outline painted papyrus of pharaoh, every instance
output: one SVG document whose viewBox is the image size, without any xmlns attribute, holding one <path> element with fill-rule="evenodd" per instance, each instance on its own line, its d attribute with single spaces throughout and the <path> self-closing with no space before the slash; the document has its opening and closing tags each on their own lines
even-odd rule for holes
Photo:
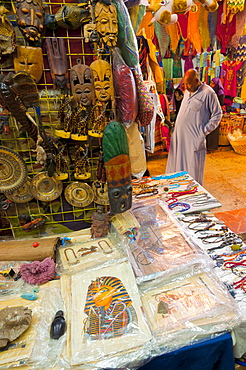
<svg viewBox="0 0 246 370">
<path fill-rule="evenodd" d="M 131 300 L 125 288 L 120 279 L 110 276 L 103 276 L 91 282 L 88 289 L 84 311 L 87 316 L 84 323 L 84 334 L 88 339 L 93 340 L 105 339 L 118 337 L 130 332 L 136 332 L 137 328 L 137 316 Z"/>
</svg>

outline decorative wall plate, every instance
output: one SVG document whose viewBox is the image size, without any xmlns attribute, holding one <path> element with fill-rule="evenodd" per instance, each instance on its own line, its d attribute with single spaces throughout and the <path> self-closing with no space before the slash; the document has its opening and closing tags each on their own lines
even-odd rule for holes
<svg viewBox="0 0 246 370">
<path fill-rule="evenodd" d="M 33 177 L 31 184 L 31 192 L 34 197 L 39 200 L 44 201 L 48 201 L 46 202 L 52 201 L 57 198 L 61 195 L 63 189 L 63 185 L 62 181 L 59 180 L 54 177 L 49 177 L 47 172 L 41 172 Z"/>
<path fill-rule="evenodd" d="M 27 167 L 23 159 L 16 153 L 12 150 L 6 147 L 0 146 L 0 192 L 10 192 L 21 187 L 27 179 L 27 173 L 28 175 Z"/>
<path fill-rule="evenodd" d="M 27 179 L 25 183 L 19 188 L 15 190 L 12 192 L 6 194 L 7 198 L 16 203 L 25 203 L 30 201 L 33 199 L 33 195 L 32 195 L 30 186 L 31 184 L 31 178 L 29 177 L 27 177 Z"/>
<path fill-rule="evenodd" d="M 65 197 L 68 203 L 69 203 L 74 206 L 79 207 L 85 207 L 92 203 L 94 199 L 94 194 L 92 189 L 88 184 L 84 183 L 76 182 L 71 182 L 66 188 L 64 192 Z"/>
<path fill-rule="evenodd" d="M 108 188 L 107 183 L 104 184 L 104 187 L 102 187 L 102 183 L 99 181 L 95 181 L 92 183 L 92 187 L 94 194 L 94 202 L 101 205 L 109 205 Z"/>
</svg>

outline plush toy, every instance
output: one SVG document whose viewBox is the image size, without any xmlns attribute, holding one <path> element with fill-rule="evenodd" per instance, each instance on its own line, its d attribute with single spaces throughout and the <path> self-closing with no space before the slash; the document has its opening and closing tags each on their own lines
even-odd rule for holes
<svg viewBox="0 0 246 370">
<path fill-rule="evenodd" d="M 190 10 L 195 10 L 195 4 L 196 2 L 200 3 L 204 6 L 207 11 L 212 12 L 216 11 L 218 7 L 217 0 L 195 0 L 193 3 L 193 0 L 162 0 L 161 3 L 157 4 L 152 7 L 147 8 L 154 13 L 154 16 L 148 26 L 150 26 L 156 21 L 163 25 L 169 25 L 174 23 L 178 21 L 178 14 L 184 14 Z"/>
</svg>

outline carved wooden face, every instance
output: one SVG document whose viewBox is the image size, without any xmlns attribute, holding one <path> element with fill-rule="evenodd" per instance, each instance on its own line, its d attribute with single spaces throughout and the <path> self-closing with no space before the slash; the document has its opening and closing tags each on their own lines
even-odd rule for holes
<svg viewBox="0 0 246 370">
<path fill-rule="evenodd" d="M 96 97 L 99 101 L 103 101 L 105 102 L 111 100 L 109 99 L 114 100 L 114 95 L 113 78 L 111 66 L 109 63 L 103 60 L 97 60 L 93 62 L 92 62 L 90 66 L 92 70 L 94 78 L 94 84 Z"/>
<path fill-rule="evenodd" d="M 84 25 L 83 32 L 84 30 L 84 34 L 85 42 L 89 42 L 90 40 L 91 35 L 96 29 L 96 24 L 92 23 L 87 23 L 89 24 Z"/>
<path fill-rule="evenodd" d="M 95 103 L 95 95 L 93 75 L 91 68 L 78 62 L 78 64 L 72 67 L 70 73 L 70 79 L 72 94 L 77 105 L 89 106 Z"/>
<path fill-rule="evenodd" d="M 130 209 L 132 205 L 132 186 L 131 182 L 121 186 L 115 187 L 113 187 L 109 186 L 108 191 L 110 206 L 110 211 L 112 214 L 116 214 L 125 212 L 125 211 Z"/>
<path fill-rule="evenodd" d="M 44 27 L 44 7 L 41 0 L 17 0 L 16 7 L 16 13 L 18 26 L 19 26 L 24 35 L 28 40 L 33 42 L 38 40 L 40 37 Z"/>
<path fill-rule="evenodd" d="M 95 14 L 96 28 L 104 44 L 105 44 L 110 47 L 112 47 L 116 46 L 117 40 L 118 31 L 118 27 L 117 10 L 114 4 L 106 5 L 102 3 L 97 2 L 95 8 Z"/>
<path fill-rule="evenodd" d="M 16 54 L 13 59 L 15 72 L 23 71 L 28 73 L 34 78 L 36 83 L 40 81 L 43 71 L 43 58 L 42 49 L 38 47 L 34 47 L 18 45 L 16 47 Z"/>
</svg>

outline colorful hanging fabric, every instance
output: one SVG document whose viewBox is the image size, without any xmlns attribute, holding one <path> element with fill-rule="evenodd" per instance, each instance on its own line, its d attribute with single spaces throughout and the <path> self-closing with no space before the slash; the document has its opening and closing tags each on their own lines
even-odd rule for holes
<svg viewBox="0 0 246 370">
<path fill-rule="evenodd" d="M 237 91 L 236 92 L 237 84 L 236 78 L 237 72 L 241 67 L 242 66 L 242 62 L 232 61 L 226 60 L 226 61 L 222 63 L 222 67 L 225 72 L 224 85 L 224 89 L 225 95 L 231 96 L 232 97 L 236 97 Z"/>
<path fill-rule="evenodd" d="M 215 47 L 216 39 L 216 29 L 218 14 L 218 10 L 214 11 L 216 12 L 209 12 L 208 17 L 208 24 L 210 36 L 211 42 L 211 44 L 213 48 Z"/>
<path fill-rule="evenodd" d="M 163 73 L 161 68 L 158 63 L 156 55 L 156 49 L 151 40 L 147 38 L 148 45 L 149 49 L 148 61 L 153 75 L 158 93 L 163 93 Z"/>
<path fill-rule="evenodd" d="M 245 103 L 246 101 L 246 78 L 244 78 L 243 86 L 242 86 L 241 90 L 241 94 L 240 96 Z"/>
<path fill-rule="evenodd" d="M 198 54 L 202 52 L 202 43 L 200 34 L 199 29 L 200 9 L 201 5 L 197 3 L 196 6 L 197 6 L 197 10 L 198 11 L 194 12 L 189 11 L 188 16 L 188 21 L 187 36 L 193 44 Z"/>
<path fill-rule="evenodd" d="M 236 48 L 239 42 L 241 35 L 245 35 L 246 33 L 246 27 L 245 23 L 246 17 L 246 6 L 245 6 L 243 11 L 242 12 L 238 12 L 236 16 L 236 31 L 234 35 L 232 37 L 230 44 Z"/>
<path fill-rule="evenodd" d="M 149 51 L 148 43 L 145 37 L 141 35 L 142 36 L 137 36 L 138 49 L 139 55 L 139 61 L 143 77 L 144 81 L 148 79 L 148 63 L 147 63 Z"/>
<path fill-rule="evenodd" d="M 128 9 L 130 16 L 131 22 L 135 33 L 137 33 L 137 31 L 139 28 L 140 23 L 142 19 L 145 14 L 146 10 L 146 6 L 142 5 L 136 5 L 129 9 Z"/>
<path fill-rule="evenodd" d="M 235 14 L 239 12 L 243 11 L 244 7 L 245 0 L 227 0 L 227 17 L 229 21 L 230 22 L 231 22 Z"/>
<path fill-rule="evenodd" d="M 230 23 L 227 18 L 225 23 L 222 23 L 223 8 L 223 4 L 219 2 L 218 15 L 216 30 L 216 33 L 217 37 L 221 43 L 221 52 L 222 54 L 226 54 L 226 48 L 233 35 L 235 34 L 236 30 L 236 17 L 233 17 L 232 21 Z"/>
<path fill-rule="evenodd" d="M 181 54 L 181 59 L 185 61 L 184 66 L 184 71 L 185 73 L 188 69 L 192 69 L 194 68 L 193 59 L 195 56 L 197 54 L 195 49 L 194 46 L 190 40 L 191 39 L 187 39 L 184 43 L 185 46 L 183 51 Z"/>
<path fill-rule="evenodd" d="M 166 29 L 166 27 L 157 22 L 154 22 L 154 26 L 155 34 L 158 40 L 160 51 L 161 56 L 163 59 L 170 43 L 170 37 L 167 32 Z"/>
<path fill-rule="evenodd" d="M 173 65 L 173 78 L 181 78 L 182 76 L 182 64 L 180 56 L 180 53 L 179 46 L 176 51 L 176 53 L 172 53 Z"/>
<path fill-rule="evenodd" d="M 211 41 L 208 24 L 208 16 L 209 12 L 202 6 L 200 8 L 199 26 L 199 30 L 201 37 L 202 42 L 202 46 L 203 50 L 207 50 L 207 49 L 210 45 Z"/>
<path fill-rule="evenodd" d="M 118 43 L 120 46 L 123 58 L 129 67 L 137 67 L 139 63 L 138 48 L 136 38 L 131 22 L 130 18 L 129 13 L 123 1 L 124 0 L 112 0 L 113 4 L 117 7 L 118 21 Z"/>
<path fill-rule="evenodd" d="M 175 53 L 177 49 L 179 42 L 181 34 L 180 29 L 179 23 L 177 21 L 176 23 L 169 25 L 166 26 L 166 30 L 170 37 L 170 49 Z"/>
<path fill-rule="evenodd" d="M 166 79 L 172 79 L 173 77 L 173 59 L 171 58 L 166 58 L 162 59 L 162 61 L 163 68 L 165 75 Z"/>
<path fill-rule="evenodd" d="M 147 9 L 146 8 L 146 12 L 141 21 L 139 25 L 137 35 L 141 33 L 144 28 L 146 38 L 152 40 L 154 36 L 154 27 L 153 25 L 149 26 L 148 25 L 152 19 L 153 17 L 152 12 L 151 12 Z"/>
<path fill-rule="evenodd" d="M 237 96 L 240 96 L 241 92 L 242 89 L 244 84 L 246 73 L 246 59 L 242 62 L 241 66 L 237 72 L 237 77 L 236 75 L 237 83 Z"/>
<path fill-rule="evenodd" d="M 187 38 L 187 34 L 188 18 L 188 13 L 189 15 L 188 11 L 186 14 L 178 14 L 178 21 L 180 26 L 181 36 L 185 41 Z"/>
<path fill-rule="evenodd" d="M 246 61 L 246 34 L 245 34 L 240 37 L 238 45 L 236 51 L 235 55 L 235 59 L 239 61 Z"/>
</svg>

